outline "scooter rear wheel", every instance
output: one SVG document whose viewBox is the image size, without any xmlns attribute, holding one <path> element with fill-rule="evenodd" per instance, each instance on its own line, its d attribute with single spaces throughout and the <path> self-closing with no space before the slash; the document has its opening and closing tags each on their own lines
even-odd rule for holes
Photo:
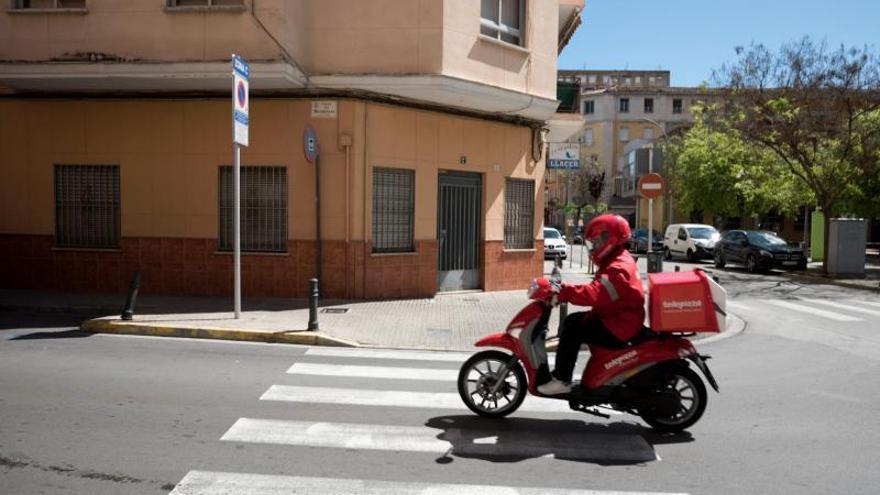
<svg viewBox="0 0 880 495">
<path fill-rule="evenodd" d="M 463 401 L 468 408 L 480 416 L 497 418 L 505 416 L 515 411 L 522 403 L 527 393 L 527 381 L 525 373 L 521 365 L 518 361 L 508 369 L 504 377 L 498 376 L 502 366 L 510 361 L 512 356 L 503 352 L 494 350 L 486 350 L 478 353 L 469 358 L 462 366 L 458 378 L 458 391 Z M 500 379 L 502 382 L 495 392 L 491 391 Z"/>
<path fill-rule="evenodd" d="M 683 431 L 692 426 L 700 419 L 706 407 L 708 396 L 704 383 L 698 374 L 688 367 L 684 367 L 670 371 L 667 376 L 663 385 L 666 391 L 671 391 L 676 394 L 679 405 L 679 411 L 673 415 L 664 417 L 649 413 L 641 414 L 642 419 L 657 431 L 667 433 Z"/>
</svg>

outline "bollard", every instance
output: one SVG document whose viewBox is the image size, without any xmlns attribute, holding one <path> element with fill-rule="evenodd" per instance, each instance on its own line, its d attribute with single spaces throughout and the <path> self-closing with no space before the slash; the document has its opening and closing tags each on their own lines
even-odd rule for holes
<svg viewBox="0 0 880 495">
<path fill-rule="evenodd" d="M 317 311 L 319 295 L 319 282 L 317 278 L 310 279 L 309 314 L 309 320 L 307 329 L 310 331 L 314 331 L 318 330 L 318 313 Z"/>
<path fill-rule="evenodd" d="M 674 270 L 675 272 L 679 272 L 680 271 L 680 267 L 679 265 L 675 265 Z"/>
<path fill-rule="evenodd" d="M 131 282 L 125 306 L 121 314 L 121 320 L 129 321 L 133 319 L 133 311 L 136 298 L 139 289 L 140 277 L 141 276 L 140 271 L 136 271 Z"/>
</svg>

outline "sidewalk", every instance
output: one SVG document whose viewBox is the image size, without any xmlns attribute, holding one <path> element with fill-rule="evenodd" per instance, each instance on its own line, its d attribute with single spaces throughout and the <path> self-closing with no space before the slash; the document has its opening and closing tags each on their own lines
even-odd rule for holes
<svg viewBox="0 0 880 495">
<path fill-rule="evenodd" d="M 374 301 L 325 300 L 320 302 L 317 332 L 306 331 L 309 317 L 308 303 L 306 299 L 244 298 L 241 319 L 233 319 L 231 297 L 139 295 L 135 304 L 133 321 L 123 322 L 119 318 L 126 294 L 75 294 L 26 291 L 0 291 L 0 309 L 76 313 L 92 319 L 83 322 L 82 329 L 91 332 L 289 343 L 312 345 L 353 346 L 441 350 L 472 350 L 474 342 L 487 334 L 504 330 L 511 318 L 527 304 L 526 287 L 520 290 L 496 292 L 469 291 L 439 294 L 432 298 Z M 576 263 L 571 269 L 566 262 L 562 276 L 566 282 L 582 283 L 591 279 Z M 558 326 L 558 311 L 554 311 L 549 324 L 550 336 L 555 336 Z M 730 329 L 741 328 L 745 322 L 734 316 Z M 553 263 L 547 262 L 544 269 L 549 273 Z M 577 307 L 569 307 L 570 313 L 582 309 Z M 644 278 L 644 258 L 640 262 Z"/>
</svg>

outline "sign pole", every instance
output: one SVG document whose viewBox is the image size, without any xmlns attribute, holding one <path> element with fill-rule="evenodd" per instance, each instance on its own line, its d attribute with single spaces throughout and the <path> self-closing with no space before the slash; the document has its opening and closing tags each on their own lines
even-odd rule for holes
<svg viewBox="0 0 880 495">
<path fill-rule="evenodd" d="M 233 111 L 232 115 L 233 139 L 233 247 L 234 269 L 234 319 L 240 319 L 241 309 L 241 230 L 240 205 L 241 201 L 240 166 L 240 155 L 241 147 L 249 145 L 248 133 L 249 125 L 249 65 L 242 57 L 232 54 L 232 93 Z"/>
<path fill-rule="evenodd" d="M 234 288 L 234 307 L 235 319 L 240 319 L 241 307 L 241 257 L 240 234 L 240 145 L 234 142 L 233 182 L 234 192 Z"/>
</svg>

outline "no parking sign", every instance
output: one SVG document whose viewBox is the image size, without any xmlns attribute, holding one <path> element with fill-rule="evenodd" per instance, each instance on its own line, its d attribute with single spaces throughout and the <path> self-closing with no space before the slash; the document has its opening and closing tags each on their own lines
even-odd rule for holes
<svg viewBox="0 0 880 495">
<path fill-rule="evenodd" d="M 233 142 L 242 146 L 248 146 L 249 112 L 249 64 L 242 58 L 234 54 L 232 55 L 233 74 L 233 89 L 232 93 L 233 101 Z"/>
</svg>

